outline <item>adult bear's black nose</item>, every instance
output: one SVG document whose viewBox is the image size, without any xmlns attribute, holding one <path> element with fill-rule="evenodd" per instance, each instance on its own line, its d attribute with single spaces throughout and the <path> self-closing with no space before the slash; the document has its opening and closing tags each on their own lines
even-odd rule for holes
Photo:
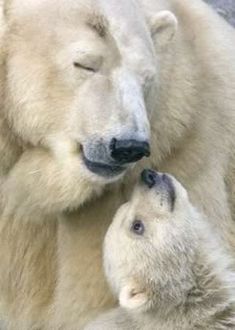
<svg viewBox="0 0 235 330">
<path fill-rule="evenodd" d="M 110 145 L 111 155 L 112 158 L 119 163 L 123 164 L 126 163 L 136 162 L 142 158 L 145 157 L 149 157 L 150 155 L 150 147 L 148 142 L 146 141 L 138 141 L 133 139 L 127 140 L 118 140 L 114 138 L 112 140 Z"/>
</svg>

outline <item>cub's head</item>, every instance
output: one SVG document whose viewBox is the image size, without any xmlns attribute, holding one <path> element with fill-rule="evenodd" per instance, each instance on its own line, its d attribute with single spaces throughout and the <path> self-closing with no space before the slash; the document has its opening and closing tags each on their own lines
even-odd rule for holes
<svg viewBox="0 0 235 330">
<path fill-rule="evenodd" d="M 192 268 L 194 261 L 195 248 L 198 238 L 194 226 L 198 218 L 198 214 L 190 203 L 186 191 L 179 182 L 171 176 L 155 172 L 151 170 L 146 170 L 142 173 L 140 182 L 136 186 L 131 200 L 119 209 L 106 235 L 104 246 L 104 261 L 105 271 L 109 282 L 114 292 L 119 298 L 121 306 L 133 310 L 138 309 L 143 310 L 156 309 L 162 313 L 179 304 L 186 296 L 193 283 Z"/>
<path fill-rule="evenodd" d="M 57 158 L 67 159 L 77 157 L 79 165 L 83 166 L 86 176 L 95 179 L 110 181 L 119 178 L 131 164 L 150 154 L 149 140 L 150 136 L 149 120 L 145 104 L 145 99 L 156 76 L 157 71 L 154 46 L 151 34 L 165 42 L 174 32 L 176 22 L 170 12 L 147 20 L 136 1 L 74 0 L 11 0 L 6 12 L 6 62 L 6 114 L 14 133 L 25 145 L 45 147 L 52 151 Z"/>
</svg>

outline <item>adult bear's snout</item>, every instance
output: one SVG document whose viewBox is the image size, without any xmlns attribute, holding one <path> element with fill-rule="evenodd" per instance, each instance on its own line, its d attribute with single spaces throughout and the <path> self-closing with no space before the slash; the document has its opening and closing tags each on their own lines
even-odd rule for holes
<svg viewBox="0 0 235 330">
<path fill-rule="evenodd" d="M 111 157 L 117 162 L 123 164 L 127 163 L 136 162 L 144 157 L 149 157 L 150 155 L 150 146 L 148 142 L 146 141 L 138 141 L 133 139 L 127 140 L 118 140 L 114 138 L 111 142 L 110 147 L 111 153 Z"/>
</svg>

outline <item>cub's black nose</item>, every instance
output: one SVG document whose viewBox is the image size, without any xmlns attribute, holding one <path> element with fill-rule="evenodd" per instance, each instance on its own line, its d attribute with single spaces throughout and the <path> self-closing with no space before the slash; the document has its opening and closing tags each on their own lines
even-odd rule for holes
<svg viewBox="0 0 235 330">
<path fill-rule="evenodd" d="M 150 188 L 151 188 L 156 184 L 160 182 L 160 177 L 158 173 L 150 169 L 144 169 L 141 174 L 141 178 L 142 182 L 148 186 Z"/>
<path fill-rule="evenodd" d="M 128 140 L 122 140 L 112 139 L 110 146 L 111 153 L 111 157 L 116 161 L 119 163 L 123 164 L 127 163 L 136 162 L 144 157 L 149 157 L 150 155 L 150 147 L 148 142 L 146 141 Z"/>
</svg>

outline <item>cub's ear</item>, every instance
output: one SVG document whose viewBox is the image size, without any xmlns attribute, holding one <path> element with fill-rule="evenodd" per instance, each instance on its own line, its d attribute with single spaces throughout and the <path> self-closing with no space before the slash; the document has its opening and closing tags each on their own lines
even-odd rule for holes
<svg viewBox="0 0 235 330">
<path fill-rule="evenodd" d="M 141 289 L 138 285 L 134 283 L 129 283 L 131 284 L 128 284 L 122 288 L 119 297 L 119 302 L 121 307 L 132 310 L 137 309 L 142 307 L 148 302 L 148 298 L 147 293 L 144 289 Z"/>
<path fill-rule="evenodd" d="M 150 27 L 152 36 L 154 40 L 156 47 L 160 49 L 163 48 L 169 44 L 170 42 L 174 37 L 178 27 L 178 22 L 176 17 L 172 12 L 168 11 L 160 11 L 154 16 L 150 17 L 149 22 Z"/>
</svg>

